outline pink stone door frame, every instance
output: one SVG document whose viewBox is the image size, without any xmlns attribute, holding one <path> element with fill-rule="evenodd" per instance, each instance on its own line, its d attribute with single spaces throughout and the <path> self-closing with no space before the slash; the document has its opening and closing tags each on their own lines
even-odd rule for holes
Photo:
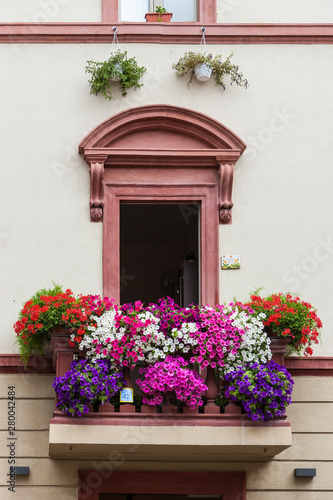
<svg viewBox="0 0 333 500">
<path fill-rule="evenodd" d="M 120 269 L 119 220 L 121 202 L 162 203 L 175 203 L 179 204 L 196 203 L 200 204 L 200 295 L 202 303 L 218 303 L 218 237 L 218 219 L 216 215 L 216 207 L 214 201 L 217 195 L 211 192 L 217 188 L 207 186 L 187 187 L 177 184 L 170 186 L 149 186 L 141 187 L 123 186 L 111 186 L 107 184 L 105 188 L 105 203 L 104 228 L 108 228 L 103 232 L 104 238 L 103 247 L 104 257 L 103 278 L 105 295 L 114 298 L 118 303 L 120 298 L 120 289 L 119 285 Z"/>
<path fill-rule="evenodd" d="M 246 146 L 233 132 L 208 116 L 189 109 L 167 105 L 150 105 L 126 110 L 112 117 L 99 125 L 88 134 L 78 146 L 90 168 L 90 213 L 92 222 L 103 222 L 103 281 L 104 295 L 114 298 L 118 303 L 120 298 L 119 212 L 121 202 L 168 203 L 200 203 L 200 295 L 202 304 L 219 303 L 219 224 L 230 224 L 232 220 L 232 190 L 234 165 Z"/>
</svg>

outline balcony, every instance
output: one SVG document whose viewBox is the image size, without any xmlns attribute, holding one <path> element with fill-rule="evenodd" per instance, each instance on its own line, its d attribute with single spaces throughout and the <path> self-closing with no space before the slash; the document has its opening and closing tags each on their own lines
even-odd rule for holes
<svg viewBox="0 0 333 500">
<path fill-rule="evenodd" d="M 158 413 L 155 407 L 148 407 L 144 405 L 138 410 L 131 404 L 121 404 L 117 412 L 112 405 L 99 406 L 99 412 L 91 411 L 81 417 L 70 417 L 56 409 L 50 422 L 49 445 L 49 453 L 52 458 L 71 459 L 80 459 L 154 461 L 162 460 L 167 461 L 210 462 L 214 460 L 232 459 L 237 460 L 268 460 L 292 445 L 291 426 L 286 417 L 263 422 L 256 422 L 240 413 L 240 408 L 230 402 L 225 408 L 224 413 L 220 413 L 220 409 L 212 400 L 205 406 L 204 413 L 186 408 L 180 414 L 176 406 L 166 405 L 162 407 L 162 412 Z M 51 342 L 51 351 L 57 376 L 63 375 L 69 368 L 75 350 L 68 345 L 67 336 L 63 334 L 59 336 L 53 336 Z M 283 359 L 282 347 L 273 345 L 274 360 L 280 363 Z"/>
</svg>

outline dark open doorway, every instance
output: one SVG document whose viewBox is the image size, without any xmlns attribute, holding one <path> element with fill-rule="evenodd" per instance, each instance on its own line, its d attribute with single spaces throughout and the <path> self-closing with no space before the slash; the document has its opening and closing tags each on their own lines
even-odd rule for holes
<svg viewBox="0 0 333 500">
<path fill-rule="evenodd" d="M 200 246 L 199 235 L 200 205 L 196 203 L 121 203 L 120 208 L 120 303 L 139 301 L 147 303 L 155 302 L 162 297 L 169 296 L 182 306 L 187 306 L 190 302 L 199 303 L 199 265 L 200 259 L 199 250 Z"/>
</svg>

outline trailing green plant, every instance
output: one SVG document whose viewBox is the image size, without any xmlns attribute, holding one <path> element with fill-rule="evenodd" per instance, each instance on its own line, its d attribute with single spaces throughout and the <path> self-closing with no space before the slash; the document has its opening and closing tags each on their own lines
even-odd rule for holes
<svg viewBox="0 0 333 500">
<path fill-rule="evenodd" d="M 195 73 L 195 67 L 200 64 L 205 64 L 211 67 L 215 82 L 225 90 L 225 77 L 229 75 L 231 80 L 230 84 L 234 84 L 248 88 L 248 82 L 239 71 L 239 66 L 231 64 L 231 58 L 234 54 L 230 54 L 225 60 L 222 60 L 221 55 L 216 55 L 214 58 L 212 54 L 200 53 L 189 51 L 182 56 L 177 63 L 173 64 L 172 68 L 173 68 L 177 77 L 181 77 L 190 74 L 190 78 L 187 84 L 189 88 Z"/>
<path fill-rule="evenodd" d="M 127 51 L 123 51 L 117 50 L 116 52 L 112 53 L 108 60 L 101 62 L 97 62 L 92 60 L 87 61 L 85 71 L 91 75 L 89 82 L 90 86 L 90 93 L 95 95 L 102 94 L 106 99 L 110 100 L 114 98 L 112 92 L 114 84 L 119 82 L 123 96 L 127 96 L 127 90 L 132 87 L 139 88 L 143 85 L 139 81 L 147 69 L 139 66 L 135 58 L 127 58 Z M 118 81 L 114 81 L 116 77 Z"/>
</svg>

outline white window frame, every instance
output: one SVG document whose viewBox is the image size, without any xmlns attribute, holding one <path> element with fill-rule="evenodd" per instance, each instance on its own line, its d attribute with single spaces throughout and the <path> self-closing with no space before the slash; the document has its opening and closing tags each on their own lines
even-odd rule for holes
<svg viewBox="0 0 333 500">
<path fill-rule="evenodd" d="M 164 1 L 162 0 L 149 0 L 149 8 L 148 12 L 155 12 L 156 7 L 159 6 L 163 7 L 164 5 Z M 198 2 L 197 0 L 192 0 L 194 4 L 194 19 L 191 21 L 184 21 L 187 22 L 196 22 L 198 18 L 198 14 L 197 10 Z M 119 21 L 123 22 L 127 21 L 122 19 L 121 6 L 122 1 L 118 0 L 119 20 Z M 144 11 L 143 16 L 144 18 L 145 13 Z"/>
</svg>

